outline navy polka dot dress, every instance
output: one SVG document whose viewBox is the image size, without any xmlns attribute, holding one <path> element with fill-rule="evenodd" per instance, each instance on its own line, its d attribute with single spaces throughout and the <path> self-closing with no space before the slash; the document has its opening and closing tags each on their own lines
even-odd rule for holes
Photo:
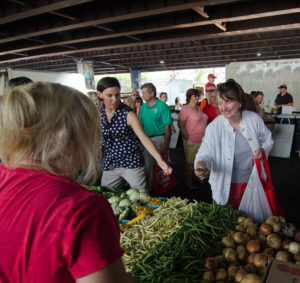
<svg viewBox="0 0 300 283">
<path fill-rule="evenodd" d="M 100 114 L 102 126 L 103 146 L 102 148 L 103 154 L 103 170 L 109 170 L 112 166 L 115 168 L 125 168 L 129 169 L 138 168 L 144 166 L 143 157 L 140 148 L 141 145 L 139 140 L 132 129 L 132 128 L 127 125 L 127 116 L 130 111 L 134 111 L 129 107 L 121 102 L 112 117 L 110 122 L 108 122 L 106 117 L 105 110 L 105 105 L 101 108 Z"/>
</svg>

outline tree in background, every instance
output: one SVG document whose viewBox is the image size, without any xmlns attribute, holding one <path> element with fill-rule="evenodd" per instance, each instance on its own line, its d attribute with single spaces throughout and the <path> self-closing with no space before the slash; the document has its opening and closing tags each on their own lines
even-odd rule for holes
<svg viewBox="0 0 300 283">
<path fill-rule="evenodd" d="M 202 83 L 202 85 L 206 83 L 207 79 L 207 70 L 205 69 L 196 69 L 195 72 L 195 78 L 194 78 L 196 86 L 197 85 L 201 85 Z"/>
</svg>

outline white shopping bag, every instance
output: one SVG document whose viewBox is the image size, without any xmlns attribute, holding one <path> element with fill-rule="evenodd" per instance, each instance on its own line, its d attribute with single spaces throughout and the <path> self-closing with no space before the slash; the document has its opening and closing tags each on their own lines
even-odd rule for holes
<svg viewBox="0 0 300 283">
<path fill-rule="evenodd" d="M 256 166 L 254 164 L 253 169 L 246 188 L 244 194 L 240 203 L 239 210 L 245 212 L 247 216 L 252 217 L 256 221 L 262 223 L 270 216 L 272 215 L 272 212 L 264 191 L 264 189 L 259 178 Z M 262 176 L 266 176 L 266 173 L 264 172 L 264 168 L 262 165 Z"/>
</svg>

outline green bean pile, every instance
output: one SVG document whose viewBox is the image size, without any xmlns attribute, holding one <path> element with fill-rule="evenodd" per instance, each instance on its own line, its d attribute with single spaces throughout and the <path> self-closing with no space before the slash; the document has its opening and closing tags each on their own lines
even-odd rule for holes
<svg viewBox="0 0 300 283">
<path fill-rule="evenodd" d="M 124 229 L 121 233 L 121 245 L 125 252 L 123 256 L 123 261 L 127 271 L 130 271 L 131 262 L 132 263 L 139 260 L 145 256 L 160 242 L 181 228 L 182 225 L 188 217 L 192 215 L 194 209 L 198 203 L 196 202 L 188 203 L 188 199 L 183 199 L 171 197 L 158 208 L 154 210 L 153 215 L 148 219 L 143 219 Z"/>
<path fill-rule="evenodd" d="M 242 214 L 228 206 L 222 206 L 215 204 L 209 204 L 201 202 L 197 205 L 192 216 L 187 219 L 180 229 L 164 241 L 160 243 L 145 257 L 141 260 L 134 263 L 131 269 L 134 276 L 138 282 L 166 282 L 178 283 L 189 282 L 201 282 L 202 275 L 205 270 L 202 268 L 204 259 L 210 256 L 214 256 L 222 251 L 222 246 L 221 239 L 228 233 L 230 228 L 234 227 L 237 223 L 236 219 Z"/>
</svg>

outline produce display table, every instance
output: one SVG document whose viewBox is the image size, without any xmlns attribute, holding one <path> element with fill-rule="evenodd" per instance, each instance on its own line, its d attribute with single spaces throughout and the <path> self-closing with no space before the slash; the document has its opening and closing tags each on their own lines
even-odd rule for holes
<svg viewBox="0 0 300 283">
<path fill-rule="evenodd" d="M 294 272 L 300 272 L 300 268 L 291 267 L 288 263 L 300 265 L 300 234 L 294 225 L 287 223 L 283 217 L 271 216 L 262 224 L 256 223 L 252 218 L 248 218 L 238 211 L 230 207 L 187 200 L 174 197 L 167 199 L 148 198 L 148 206 L 144 202 L 143 209 L 139 206 L 139 215 L 124 224 L 120 223 L 121 233 L 121 245 L 124 250 L 123 261 L 127 271 L 133 275 L 137 282 L 169 283 L 218 282 L 228 282 L 255 283 L 261 282 L 262 278 L 272 278 L 272 271 L 266 267 L 274 259 L 281 261 Z M 143 212 L 151 207 L 151 213 L 147 214 Z M 106 196 L 111 198 L 115 196 Z"/>
</svg>

